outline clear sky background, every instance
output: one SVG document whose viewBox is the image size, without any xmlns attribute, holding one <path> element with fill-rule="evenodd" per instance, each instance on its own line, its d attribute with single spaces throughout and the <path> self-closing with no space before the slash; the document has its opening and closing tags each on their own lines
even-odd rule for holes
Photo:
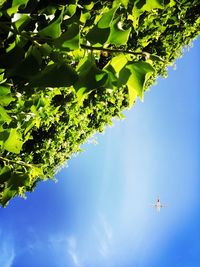
<svg viewBox="0 0 200 267">
<path fill-rule="evenodd" d="M 143 104 L 138 100 L 135 106 L 125 113 L 126 119 L 122 121 L 114 121 L 114 126 L 106 129 L 105 134 L 97 136 L 98 145 L 90 144 L 84 146 L 85 152 L 76 156 L 68 162 L 69 166 L 57 174 L 58 183 L 50 182 L 40 183 L 34 193 L 28 194 L 26 200 L 17 198 L 12 201 L 6 209 L 0 209 L 0 267 L 131 267 L 198 267 L 200 263 L 200 171 L 199 163 L 200 145 L 200 39 L 194 42 L 194 47 L 176 62 L 177 70 L 169 69 L 168 79 L 159 79 L 156 86 L 152 87 L 150 91 L 146 92 Z M 157 195 L 167 207 L 158 212 L 150 205 L 156 201 Z"/>
</svg>

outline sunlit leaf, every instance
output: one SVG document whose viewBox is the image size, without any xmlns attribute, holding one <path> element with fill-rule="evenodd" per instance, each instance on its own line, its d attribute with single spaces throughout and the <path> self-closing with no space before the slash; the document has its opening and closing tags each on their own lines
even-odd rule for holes
<svg viewBox="0 0 200 267">
<path fill-rule="evenodd" d="M 26 5 L 27 4 L 29 0 L 13 0 L 12 3 L 13 8 L 15 6 L 22 5 Z"/>
<path fill-rule="evenodd" d="M 70 26 L 66 32 L 62 34 L 59 38 L 55 40 L 55 46 L 57 46 L 57 47 L 71 50 L 75 50 L 79 48 L 80 39 L 79 26 L 77 23 L 75 23 L 71 25 Z"/>
<path fill-rule="evenodd" d="M 111 61 L 110 60 L 110 65 L 113 67 L 117 74 L 118 73 L 119 73 L 121 69 L 125 66 L 128 61 L 126 56 L 124 54 L 120 54 L 120 55 L 113 57 Z"/>
<path fill-rule="evenodd" d="M 48 26 L 39 31 L 38 33 L 41 37 L 45 37 L 58 38 L 61 34 L 61 25 L 63 17 L 63 10 L 62 10 L 59 17 L 48 25 Z"/>
<path fill-rule="evenodd" d="M 119 6 L 119 4 L 117 7 L 113 8 L 107 12 L 103 14 L 97 25 L 99 27 L 97 28 L 104 29 L 110 27 L 111 24 L 113 20 L 115 13 Z"/>
<path fill-rule="evenodd" d="M 24 14 L 16 13 L 14 17 L 12 19 L 12 23 L 14 23 L 17 30 L 21 30 L 19 31 L 23 30 L 24 27 L 28 24 L 30 20 L 30 16 L 26 14 Z"/>
<path fill-rule="evenodd" d="M 66 7 L 65 14 L 71 16 L 73 16 L 75 14 L 77 6 L 77 4 L 68 4 Z"/>
<path fill-rule="evenodd" d="M 0 98 L 1 96 L 5 96 L 9 94 L 10 94 L 10 86 L 5 84 L 1 84 L 3 85 L 0 85 Z"/>
<path fill-rule="evenodd" d="M 130 64 L 127 66 L 125 67 L 131 71 L 131 74 L 128 80 L 127 84 L 130 89 L 136 91 L 141 100 L 143 100 L 144 88 L 145 83 L 149 76 L 154 70 L 152 66 L 150 64 L 140 61 L 142 62 L 138 62 Z"/>
<path fill-rule="evenodd" d="M 18 129 L 13 128 L 11 130 L 10 128 L 10 133 L 8 138 L 5 142 L 4 145 L 4 149 L 5 149 L 10 152 L 14 153 L 19 154 L 23 144 L 22 139 L 22 137 L 17 130 Z"/>
<path fill-rule="evenodd" d="M 124 6 L 126 8 L 127 8 L 129 1 L 130 0 L 114 0 L 113 5 L 113 7 L 118 6 L 120 4 Z"/>
<path fill-rule="evenodd" d="M 108 43 L 114 44 L 117 45 L 125 45 L 127 43 L 131 29 L 131 28 L 124 30 L 121 26 L 120 16 L 113 21 L 113 22 L 111 26 L 111 31 L 108 39 Z"/>
<path fill-rule="evenodd" d="M 8 114 L 6 110 L 0 105 L 0 121 L 4 121 L 8 123 L 10 123 L 12 119 L 11 118 Z"/>
<path fill-rule="evenodd" d="M 92 44 L 100 44 L 102 45 L 106 43 L 110 34 L 111 29 L 110 28 L 112 22 L 114 17 L 115 13 L 119 6 L 116 7 L 103 14 L 104 15 L 100 17 L 100 19 L 96 25 L 91 29 L 87 35 L 87 37 L 88 41 Z"/>
<path fill-rule="evenodd" d="M 9 105 L 11 102 L 15 100 L 11 95 L 7 95 L 1 96 L 0 94 L 0 105 L 5 106 Z"/>
</svg>

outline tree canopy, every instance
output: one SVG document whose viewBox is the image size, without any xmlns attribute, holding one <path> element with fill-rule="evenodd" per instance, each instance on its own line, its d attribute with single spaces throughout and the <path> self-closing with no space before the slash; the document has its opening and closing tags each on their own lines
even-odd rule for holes
<svg viewBox="0 0 200 267">
<path fill-rule="evenodd" d="M 122 118 L 122 110 L 129 108 L 134 104 L 137 98 L 143 99 L 144 93 L 156 80 L 159 75 L 167 77 L 167 66 L 172 65 L 177 57 L 181 56 L 183 48 L 190 45 L 192 40 L 200 34 L 200 4 L 198 0 L 137 0 L 133 1 L 123 0 L 104 1 L 100 0 L 56 0 L 52 1 L 40 0 L 0 0 L 0 202 L 4 207 L 12 197 L 18 195 L 24 197 L 26 191 L 32 191 L 40 180 L 52 179 L 56 171 L 75 153 L 80 152 L 80 145 L 86 141 L 92 134 L 103 131 L 106 125 L 112 124 L 112 117 Z"/>
</svg>

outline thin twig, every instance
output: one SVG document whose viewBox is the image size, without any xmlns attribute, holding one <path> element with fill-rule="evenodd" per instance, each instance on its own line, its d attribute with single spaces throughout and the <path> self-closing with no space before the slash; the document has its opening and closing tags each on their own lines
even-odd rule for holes
<svg viewBox="0 0 200 267">
<path fill-rule="evenodd" d="M 142 52 L 136 52 L 128 50 L 120 49 L 113 49 L 101 47 L 95 47 L 82 44 L 80 44 L 81 48 L 86 49 L 93 51 L 95 50 L 100 51 L 104 51 L 112 53 L 122 53 L 136 55 L 141 55 L 148 59 L 149 58 L 152 56 L 156 59 L 164 62 L 164 60 L 159 56 L 151 54 L 150 53 L 141 51 Z"/>
<path fill-rule="evenodd" d="M 0 156 L 0 160 L 6 162 L 10 164 L 11 163 L 23 166 L 31 168 L 32 167 L 34 167 L 30 164 L 28 164 L 24 162 L 20 161 L 16 161 L 1 157 Z"/>
</svg>

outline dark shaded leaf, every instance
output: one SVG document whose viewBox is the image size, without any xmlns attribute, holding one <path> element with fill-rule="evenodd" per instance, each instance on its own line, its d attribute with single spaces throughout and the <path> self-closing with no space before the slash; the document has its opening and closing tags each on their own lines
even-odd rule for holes
<svg viewBox="0 0 200 267">
<path fill-rule="evenodd" d="M 32 78 L 30 82 L 31 87 L 32 86 L 39 87 L 61 87 L 70 86 L 74 84 L 77 80 L 78 76 L 74 69 L 72 68 L 64 62 L 60 62 L 62 63 L 55 63 L 48 66 L 41 72 L 37 75 Z"/>
</svg>

